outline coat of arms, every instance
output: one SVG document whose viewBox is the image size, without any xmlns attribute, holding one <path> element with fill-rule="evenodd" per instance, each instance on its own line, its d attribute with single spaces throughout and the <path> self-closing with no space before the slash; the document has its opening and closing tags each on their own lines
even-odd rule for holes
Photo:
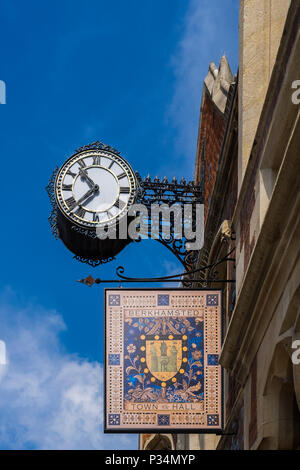
<svg viewBox="0 0 300 470">
<path fill-rule="evenodd" d="M 153 336 L 147 336 L 143 335 L 142 346 L 144 348 L 147 368 L 147 372 L 152 382 L 158 381 L 162 384 L 167 385 L 176 382 L 179 375 L 184 373 L 185 371 L 187 360 L 187 337 L 170 335 L 161 336 L 157 335 Z"/>
</svg>

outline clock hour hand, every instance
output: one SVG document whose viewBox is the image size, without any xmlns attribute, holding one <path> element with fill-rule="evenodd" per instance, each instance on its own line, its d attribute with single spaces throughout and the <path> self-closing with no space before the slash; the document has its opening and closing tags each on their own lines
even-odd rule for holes
<svg viewBox="0 0 300 470">
<path fill-rule="evenodd" d="M 79 172 L 92 186 L 93 187 L 97 186 L 94 182 L 88 175 L 86 170 L 82 168 L 81 169 L 80 167 Z"/>
</svg>

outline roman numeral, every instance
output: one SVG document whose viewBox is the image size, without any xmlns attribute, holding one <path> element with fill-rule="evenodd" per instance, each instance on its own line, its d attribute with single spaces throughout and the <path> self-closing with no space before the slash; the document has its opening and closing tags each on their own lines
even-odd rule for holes
<svg viewBox="0 0 300 470">
<path fill-rule="evenodd" d="M 123 210 L 122 209 L 126 206 L 126 203 L 123 201 L 119 199 L 119 200 L 116 201 L 114 205 L 115 206 L 119 209 Z"/>
<path fill-rule="evenodd" d="M 107 211 L 106 211 L 108 218 L 112 218 L 113 216 L 113 215 L 109 210 Z"/>
<path fill-rule="evenodd" d="M 119 179 L 119 180 L 127 176 L 125 172 L 122 173 L 116 177 Z"/>
<path fill-rule="evenodd" d="M 86 210 L 81 207 L 79 207 L 79 208 L 75 213 L 78 217 L 83 218 L 84 218 L 84 216 L 86 212 Z"/>
<path fill-rule="evenodd" d="M 71 197 L 65 200 L 65 201 L 68 206 L 70 210 L 73 210 L 75 206 L 76 208 L 77 203 L 73 196 L 71 196 Z"/>
<path fill-rule="evenodd" d="M 72 184 L 62 184 L 62 190 L 69 191 L 73 190 L 72 189 Z"/>
<path fill-rule="evenodd" d="M 100 165 L 100 163 L 101 157 L 98 155 L 94 156 L 93 157 L 93 165 Z"/>
<path fill-rule="evenodd" d="M 130 192 L 130 191 L 129 187 L 120 187 L 120 194 L 129 194 Z"/>
<path fill-rule="evenodd" d="M 95 213 L 93 213 L 93 222 L 99 222 L 99 215 Z"/>
<path fill-rule="evenodd" d="M 70 175 L 71 177 L 75 178 L 76 174 L 70 170 L 68 170 L 66 174 Z"/>
<path fill-rule="evenodd" d="M 86 166 L 85 162 L 83 161 L 85 160 L 79 160 L 78 163 L 79 164 L 81 168 L 85 168 Z"/>
<path fill-rule="evenodd" d="M 115 162 L 112 160 L 108 168 L 108 169 L 112 169 L 111 168 Z"/>
</svg>

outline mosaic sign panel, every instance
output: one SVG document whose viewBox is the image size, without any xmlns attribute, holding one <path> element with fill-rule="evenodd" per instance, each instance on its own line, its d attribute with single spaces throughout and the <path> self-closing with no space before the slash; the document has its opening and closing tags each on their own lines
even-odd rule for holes
<svg viewBox="0 0 300 470">
<path fill-rule="evenodd" d="M 105 291 L 106 353 L 105 376 L 105 432 L 176 432 L 217 432 L 222 430 L 222 374 L 219 358 L 221 346 L 221 290 L 177 289 L 113 289 Z"/>
</svg>

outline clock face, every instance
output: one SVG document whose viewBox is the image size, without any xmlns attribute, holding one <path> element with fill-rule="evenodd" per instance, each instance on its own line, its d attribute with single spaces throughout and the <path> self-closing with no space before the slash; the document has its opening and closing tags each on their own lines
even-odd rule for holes
<svg viewBox="0 0 300 470">
<path fill-rule="evenodd" d="M 66 161 L 57 174 L 56 183 L 56 199 L 59 207 L 62 211 L 69 219 L 77 224 L 82 225 L 88 228 L 94 228 L 98 225 L 111 224 L 125 215 L 129 207 L 134 201 L 136 190 L 136 181 L 135 176 L 129 164 L 120 156 L 104 150 L 87 150 L 76 154 Z"/>
</svg>

